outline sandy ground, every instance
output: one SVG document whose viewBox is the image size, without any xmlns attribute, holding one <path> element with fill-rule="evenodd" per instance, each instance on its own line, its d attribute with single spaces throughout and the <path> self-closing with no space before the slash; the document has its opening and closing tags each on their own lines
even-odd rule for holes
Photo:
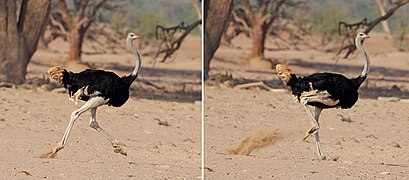
<svg viewBox="0 0 409 180">
<path fill-rule="evenodd" d="M 348 110 L 335 109 L 324 110 L 320 118 L 321 126 L 320 132 L 322 148 L 329 160 L 318 160 L 313 137 L 308 138 L 306 142 L 302 140 L 306 131 L 310 129 L 310 122 L 304 109 L 300 104 L 295 102 L 289 92 L 270 92 L 256 88 L 248 89 L 233 89 L 223 84 L 219 85 L 206 85 L 204 98 L 205 122 L 205 178 L 210 179 L 409 179 L 408 137 L 409 131 L 408 95 L 407 91 L 409 86 L 409 54 L 398 52 L 391 47 L 385 37 L 380 34 L 375 34 L 364 44 L 372 60 L 369 78 L 362 88 L 360 98 L 353 108 Z M 273 45 L 268 44 L 269 49 L 265 55 L 274 63 L 281 63 L 288 64 L 296 74 L 304 75 L 316 72 L 330 71 L 343 73 L 350 77 L 358 75 L 362 70 L 363 64 L 360 56 L 354 56 L 346 60 L 342 60 L 337 63 L 333 60 L 333 53 L 323 53 L 318 51 L 306 49 L 296 50 L 278 50 Z M 250 42 L 245 38 L 239 38 L 234 41 L 234 47 L 221 47 L 216 54 L 212 65 L 211 76 L 218 74 L 229 74 L 233 76 L 233 81 L 240 83 L 244 82 L 261 81 L 274 88 L 285 88 L 271 67 L 252 68 L 247 65 L 243 57 L 248 55 Z M 269 146 L 252 151 L 249 156 L 241 155 L 230 155 L 231 150 L 236 149 L 247 136 L 261 136 L 268 133 L 277 135 Z M 378 100 L 378 96 L 395 97 L 402 99 L 394 102 Z M 382 48 L 378 47 L 382 43 Z"/>
<path fill-rule="evenodd" d="M 109 142 L 88 125 L 90 115 L 88 111 L 79 118 L 72 130 L 66 147 L 53 159 L 42 159 L 38 157 L 55 146 L 62 136 L 68 124 L 71 112 L 79 108 L 81 104 L 76 105 L 68 101 L 68 94 L 47 90 L 42 86 L 37 86 L 39 79 L 47 79 L 46 72 L 49 67 L 56 65 L 62 65 L 68 50 L 66 43 L 59 41 L 54 42 L 49 50 L 39 50 L 34 56 L 28 68 L 28 83 L 16 88 L 0 88 L 0 109 L 2 113 L 0 120 L 0 140 L 4 146 L 0 147 L 2 163 L 0 163 L 0 179 L 13 179 L 29 177 L 39 179 L 123 179 L 131 178 L 144 179 L 195 179 L 201 176 L 201 67 L 200 38 L 188 38 L 172 61 L 157 64 L 150 56 L 144 56 L 141 74 L 131 88 L 131 97 L 125 105 L 119 108 L 105 106 L 98 109 L 97 118 L 100 126 L 125 145 L 126 156 L 115 153 Z M 127 52 L 115 54 L 95 53 L 92 48 L 86 46 L 83 61 L 96 67 L 111 70 L 120 75 L 128 74 L 132 71 L 134 64 L 133 56 Z M 160 122 L 170 125 L 169 126 L 159 125 Z"/>
</svg>

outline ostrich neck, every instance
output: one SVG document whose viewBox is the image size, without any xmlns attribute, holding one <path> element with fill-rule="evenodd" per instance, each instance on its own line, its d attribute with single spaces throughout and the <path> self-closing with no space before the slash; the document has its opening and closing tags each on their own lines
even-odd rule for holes
<svg viewBox="0 0 409 180">
<path fill-rule="evenodd" d="M 369 57 L 366 52 L 362 46 L 362 42 L 357 37 L 355 40 L 356 47 L 359 51 L 363 57 L 364 61 L 364 67 L 362 72 L 360 76 L 366 77 L 369 71 L 369 67 L 370 61 Z"/>
<path fill-rule="evenodd" d="M 135 62 L 136 60 L 134 71 L 133 69 L 132 75 L 135 76 L 138 74 L 141 68 L 141 60 L 140 56 L 138 52 L 134 46 L 132 42 L 132 40 L 127 40 L 127 45 L 128 47 L 131 51 L 135 57 Z"/>
</svg>

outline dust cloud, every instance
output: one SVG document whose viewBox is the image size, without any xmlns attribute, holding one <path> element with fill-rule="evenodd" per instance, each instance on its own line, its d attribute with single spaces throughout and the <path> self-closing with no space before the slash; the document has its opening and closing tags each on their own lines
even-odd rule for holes
<svg viewBox="0 0 409 180">
<path fill-rule="evenodd" d="M 229 150 L 229 154 L 236 155 L 244 155 L 248 156 L 254 150 L 266 147 L 272 144 L 279 138 L 277 129 L 275 129 L 267 132 L 261 131 L 250 136 L 245 138 L 241 143 L 236 149 Z"/>
</svg>

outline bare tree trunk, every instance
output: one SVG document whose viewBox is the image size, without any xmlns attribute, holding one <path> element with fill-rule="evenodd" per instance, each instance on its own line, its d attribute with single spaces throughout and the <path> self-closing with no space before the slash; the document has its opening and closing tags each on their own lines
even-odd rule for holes
<svg viewBox="0 0 409 180">
<path fill-rule="evenodd" d="M 280 10 L 283 6 L 286 0 L 270 1 L 272 0 L 257 1 L 257 12 L 253 7 L 250 2 L 250 0 L 243 0 L 243 8 L 244 12 L 248 19 L 251 23 L 246 25 L 246 21 L 242 20 L 244 26 L 251 27 L 252 47 L 252 51 L 250 56 L 250 60 L 255 60 L 264 58 L 265 41 L 266 35 L 267 37 L 268 30 L 272 24 L 280 15 Z M 274 5 L 270 11 L 269 9 L 270 3 Z"/>
<path fill-rule="evenodd" d="M 194 7 L 198 17 L 198 20 L 201 20 L 202 18 L 201 8 L 198 0 L 191 0 L 193 7 Z M 199 28 L 202 33 L 202 27 L 203 26 L 199 25 Z"/>
<path fill-rule="evenodd" d="M 265 35 L 262 29 L 258 24 L 254 24 L 254 26 L 252 30 L 252 52 L 250 57 L 252 58 L 261 59 L 264 57 L 264 39 Z"/>
<path fill-rule="evenodd" d="M 50 11 L 51 0 L 38 0 L 34 1 L 24 0 L 20 1 L 10 0 L 0 0 L 0 77 L 0 81 L 18 84 L 25 82 L 26 68 L 32 56 L 36 50 L 38 41 L 47 19 Z"/>
<path fill-rule="evenodd" d="M 80 32 L 80 30 L 72 30 L 70 31 L 69 50 L 69 55 L 68 60 L 72 61 L 76 61 L 80 62 L 81 60 L 82 47 L 83 41 L 85 35 L 85 31 L 84 33 Z"/>
<path fill-rule="evenodd" d="M 204 35 L 205 33 L 204 50 L 204 76 L 205 81 L 208 77 L 208 75 L 210 68 L 210 63 L 213 56 L 219 46 L 221 37 L 223 33 L 227 27 L 233 8 L 233 0 L 205 0 L 204 2 L 205 30 Z"/>
<path fill-rule="evenodd" d="M 384 9 L 387 8 L 383 5 L 386 4 L 381 2 L 381 0 L 376 0 L 375 0 L 377 4 L 381 14 L 381 16 L 384 16 L 386 14 L 386 10 Z M 381 22 L 383 29 L 385 33 L 389 33 L 390 35 L 391 31 L 389 27 L 388 20 L 386 19 Z M 384 0 L 382 0 L 383 2 L 387 2 Z"/>
</svg>

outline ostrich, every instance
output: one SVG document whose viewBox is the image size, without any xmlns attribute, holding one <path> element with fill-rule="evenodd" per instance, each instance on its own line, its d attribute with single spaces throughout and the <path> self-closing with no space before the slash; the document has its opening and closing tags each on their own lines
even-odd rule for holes
<svg viewBox="0 0 409 180">
<path fill-rule="evenodd" d="M 79 100 L 85 101 L 85 104 L 79 109 L 72 112 L 70 121 L 61 141 L 49 152 L 41 156 L 44 158 L 52 158 L 56 156 L 56 153 L 65 147 L 70 132 L 75 122 L 81 114 L 89 110 L 91 111 L 91 117 L 89 125 L 103 135 L 112 145 L 115 149 L 115 152 L 126 155 L 120 146 L 121 144 L 98 125 L 96 118 L 96 112 L 98 107 L 104 105 L 119 107 L 123 105 L 129 98 L 129 89 L 134 80 L 136 79 L 141 68 L 141 57 L 132 43 L 133 40 L 141 38 L 133 33 L 129 33 L 127 37 L 127 45 L 135 57 L 136 63 L 134 70 L 130 75 L 121 77 L 112 72 L 101 70 L 95 70 L 87 69 L 78 73 L 74 73 L 60 67 L 52 67 L 47 71 L 51 78 L 59 82 L 67 89 L 70 96 L 70 100 L 77 104 Z"/>
<path fill-rule="evenodd" d="M 325 73 L 317 73 L 304 77 L 298 77 L 286 66 L 279 64 L 276 66 L 276 70 L 280 78 L 286 85 L 291 87 L 292 95 L 294 96 L 295 100 L 304 105 L 305 110 L 306 110 L 311 121 L 312 126 L 310 130 L 308 130 L 304 138 L 304 140 L 314 133 L 316 146 L 319 158 L 323 160 L 326 158 L 323 153 L 320 146 L 320 140 L 318 131 L 320 127 L 319 124 L 319 117 L 323 109 L 336 108 L 349 109 L 355 104 L 358 99 L 358 90 L 361 85 L 366 80 L 369 69 L 370 60 L 362 45 L 363 40 L 370 37 L 364 33 L 358 33 L 355 39 L 355 45 L 363 57 L 364 61 L 364 67 L 362 72 L 357 78 L 348 78 L 340 74 L 323 72 Z M 315 106 L 315 115 L 310 111 L 309 106 Z"/>
</svg>

